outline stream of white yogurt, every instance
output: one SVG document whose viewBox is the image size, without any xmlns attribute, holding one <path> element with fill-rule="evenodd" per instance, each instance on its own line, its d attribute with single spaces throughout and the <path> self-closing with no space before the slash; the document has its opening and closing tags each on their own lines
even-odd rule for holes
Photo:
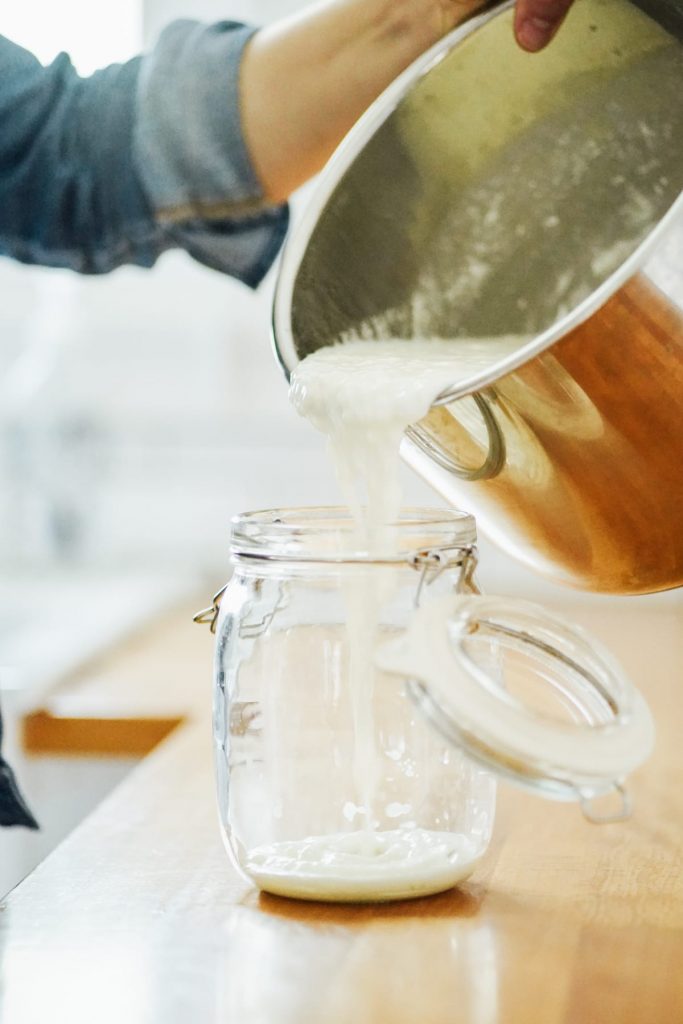
<svg viewBox="0 0 683 1024">
<path fill-rule="evenodd" d="M 469 379 L 523 344 L 523 338 L 509 336 L 452 341 L 436 340 L 350 341 L 316 351 L 296 366 L 289 395 L 296 409 L 328 438 L 330 452 L 343 494 L 354 516 L 356 548 L 390 555 L 395 552 L 395 534 L 391 524 L 398 522 L 401 504 L 398 450 L 406 427 L 422 419 L 439 394 L 458 382 Z M 349 656 L 349 682 L 354 728 L 353 775 L 361 826 L 354 832 L 273 843 L 250 850 L 247 861 L 249 872 L 260 887 L 274 893 L 311 899 L 358 900 L 403 898 L 436 892 L 451 887 L 470 873 L 478 857 L 474 843 L 464 835 L 416 828 L 378 831 L 372 812 L 379 767 L 373 714 L 374 652 L 381 605 L 390 597 L 385 576 L 374 572 L 350 577 L 345 586 Z"/>
<path fill-rule="evenodd" d="M 289 397 L 297 411 L 328 438 L 330 452 L 344 497 L 351 508 L 360 535 L 369 547 L 392 550 L 393 532 L 386 525 L 397 520 L 401 504 L 399 450 L 404 430 L 424 417 L 438 395 L 460 382 L 474 377 L 519 348 L 525 339 L 515 336 L 453 340 L 354 340 L 321 349 L 306 357 L 293 372 Z"/>
</svg>

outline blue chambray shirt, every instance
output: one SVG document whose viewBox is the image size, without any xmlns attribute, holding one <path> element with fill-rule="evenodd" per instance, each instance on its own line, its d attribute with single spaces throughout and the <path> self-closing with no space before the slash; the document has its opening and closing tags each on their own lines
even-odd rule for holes
<svg viewBox="0 0 683 1024">
<path fill-rule="evenodd" d="M 181 247 L 201 262 L 255 287 L 275 258 L 287 228 L 287 207 L 266 204 L 246 150 L 240 125 L 239 72 L 243 50 L 255 29 L 229 21 L 207 26 L 190 20 L 171 23 L 150 53 L 81 79 L 65 53 L 45 68 L 30 53 L 0 35 L 0 253 L 25 262 L 70 268 L 83 273 L 103 273 L 127 262 L 150 267 L 166 249 Z"/>
<path fill-rule="evenodd" d="M 239 72 L 244 48 L 255 29 L 230 21 L 207 26 L 188 20 L 170 24 L 151 53 L 80 78 L 65 53 L 45 68 L 28 52 L 0 35 L 0 254 L 25 262 L 69 268 L 82 273 L 105 273 L 127 262 L 150 267 L 166 249 L 181 247 L 201 262 L 256 287 L 273 261 L 287 231 L 288 208 L 265 203 L 240 131 Z M 12 771 L 0 755 L 0 825 L 38 826 L 20 794 Z"/>
</svg>

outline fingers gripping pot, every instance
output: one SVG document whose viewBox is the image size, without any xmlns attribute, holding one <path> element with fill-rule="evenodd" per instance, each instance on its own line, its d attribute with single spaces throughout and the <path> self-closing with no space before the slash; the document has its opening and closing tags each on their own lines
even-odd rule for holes
<svg viewBox="0 0 683 1024">
<path fill-rule="evenodd" d="M 220 817 L 226 845 L 238 868 L 261 889 L 285 895 L 328 900 L 384 900 L 423 895 L 451 887 L 471 873 L 489 843 L 494 817 L 496 777 L 500 775 L 547 797 L 579 801 L 588 820 L 602 820 L 593 798 L 612 793 L 610 821 L 630 812 L 623 780 L 649 754 L 654 730 L 646 706 L 608 653 L 578 630 L 526 603 L 479 596 L 474 579 L 476 557 L 474 520 L 465 514 L 421 509 L 406 510 L 395 528 L 396 555 L 358 548 L 347 510 L 320 508 L 249 513 L 233 520 L 231 551 L 234 572 L 228 585 L 199 620 L 212 622 L 216 629 L 214 734 Z M 378 631 L 369 637 L 367 665 L 356 662 L 346 621 L 360 594 L 381 594 Z M 360 602 L 361 624 L 370 607 Z"/>
<path fill-rule="evenodd" d="M 473 19 L 449 35 L 404 73 L 353 128 L 310 192 L 299 225 L 285 247 L 272 314 L 276 352 L 287 374 L 310 351 L 349 338 L 440 338 L 454 341 L 453 387 L 441 394 L 426 418 L 409 430 L 401 450 L 406 461 L 453 505 L 473 510 L 480 527 L 509 553 L 555 581 L 599 592 L 644 593 L 683 585 L 683 195 L 683 5 L 676 0 L 578 0 L 552 46 L 540 54 L 524 54 L 513 41 L 511 3 Z M 469 339 L 514 335 L 519 342 L 504 354 L 494 345 L 486 368 L 463 378 L 457 356 Z"/>
</svg>

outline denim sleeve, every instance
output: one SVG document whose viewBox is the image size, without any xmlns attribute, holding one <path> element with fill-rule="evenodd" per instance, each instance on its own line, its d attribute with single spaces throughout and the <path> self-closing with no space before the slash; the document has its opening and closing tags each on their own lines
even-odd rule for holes
<svg viewBox="0 0 683 1024">
<path fill-rule="evenodd" d="M 127 262 L 150 267 L 166 249 L 182 247 L 201 262 L 255 286 L 273 261 L 287 230 L 288 208 L 265 203 L 240 131 L 239 74 L 243 50 L 254 30 L 230 21 L 207 26 L 187 21 L 174 23 L 162 34 L 153 52 L 81 79 L 64 53 L 45 68 L 29 53 L 0 36 L 0 253 L 26 262 L 71 268 L 83 273 L 103 273 Z"/>
<path fill-rule="evenodd" d="M 2 717 L 0 712 L 0 827 L 20 826 L 36 830 L 39 826 L 24 799 L 18 787 L 13 771 L 1 755 L 3 730 Z"/>
</svg>

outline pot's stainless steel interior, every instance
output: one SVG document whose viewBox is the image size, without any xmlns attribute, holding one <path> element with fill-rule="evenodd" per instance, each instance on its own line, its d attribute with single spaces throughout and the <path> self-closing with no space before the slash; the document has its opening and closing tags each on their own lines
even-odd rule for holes
<svg viewBox="0 0 683 1024">
<path fill-rule="evenodd" d="M 462 339 L 515 334 L 520 342 L 502 352 L 493 343 L 490 365 L 478 377 L 459 379 L 454 345 L 454 387 L 407 439 L 403 456 L 451 502 L 466 507 L 497 542 L 539 571 L 578 586 L 621 592 L 649 591 L 683 584 L 683 315 L 675 291 L 667 296 L 651 284 L 647 263 L 681 222 L 683 178 L 683 3 L 679 0 L 578 0 L 552 46 L 539 55 L 526 55 L 513 43 L 510 4 L 457 30 L 395 83 L 352 132 L 319 180 L 301 224 L 286 248 L 274 305 L 274 331 L 277 353 L 287 372 L 310 351 L 346 338 L 427 337 Z"/>
</svg>

